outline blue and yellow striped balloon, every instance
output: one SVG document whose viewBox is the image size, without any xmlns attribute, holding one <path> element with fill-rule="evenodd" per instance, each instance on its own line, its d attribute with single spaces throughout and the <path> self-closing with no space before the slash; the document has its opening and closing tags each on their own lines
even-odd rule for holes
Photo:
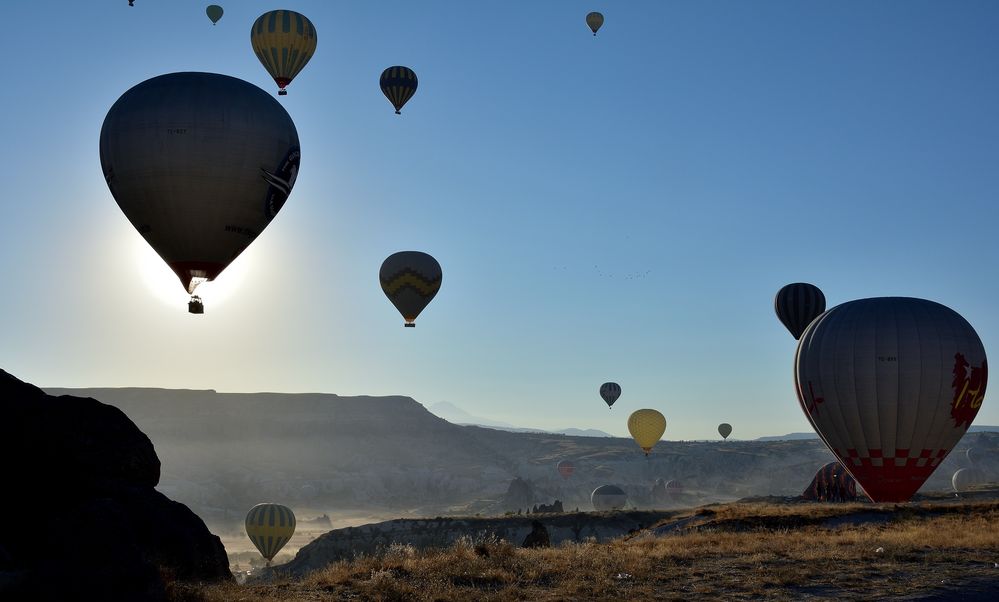
<svg viewBox="0 0 999 602">
<path fill-rule="evenodd" d="M 286 95 L 285 88 L 304 67 L 314 54 L 317 44 L 317 34 L 312 22 L 302 14 L 288 10 L 274 10 L 261 15 L 254 23 L 251 29 L 251 44 L 258 58 L 268 72 L 279 86 L 279 95 Z"/>
<path fill-rule="evenodd" d="M 380 86 L 383 93 L 394 106 L 396 114 L 400 114 L 401 109 L 416 92 L 418 85 L 418 78 L 413 70 L 403 66 L 393 66 L 384 70 L 380 78 Z"/>
<path fill-rule="evenodd" d="M 294 533 L 296 525 L 296 520 L 292 510 L 280 504 L 270 503 L 263 503 L 255 506 L 250 510 L 246 518 L 245 525 L 247 534 L 255 546 L 269 563 L 273 558 L 290 539 Z"/>
</svg>

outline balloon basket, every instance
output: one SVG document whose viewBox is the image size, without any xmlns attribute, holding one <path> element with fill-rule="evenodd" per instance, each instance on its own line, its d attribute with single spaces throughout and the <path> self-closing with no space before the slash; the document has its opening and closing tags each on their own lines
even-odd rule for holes
<svg viewBox="0 0 999 602">
<path fill-rule="evenodd" d="M 278 95 L 281 96 L 285 96 L 287 95 L 287 91 L 283 89 L 281 89 L 278 91 Z"/>
<path fill-rule="evenodd" d="M 410 328 L 414 328 L 415 327 L 415 323 L 406 323 L 405 322 L 404 327 Z"/>
</svg>

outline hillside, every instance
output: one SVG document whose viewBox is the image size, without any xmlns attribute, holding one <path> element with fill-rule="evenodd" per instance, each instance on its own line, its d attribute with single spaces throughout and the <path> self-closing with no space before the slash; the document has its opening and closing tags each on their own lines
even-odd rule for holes
<svg viewBox="0 0 999 602">
<path fill-rule="evenodd" d="M 280 500 L 302 514 L 356 510 L 386 517 L 500 513 L 516 509 L 503 500 L 512 479 L 519 476 L 531 482 L 533 504 L 561 499 L 567 508 L 589 509 L 589 493 L 600 484 L 615 483 L 628 491 L 629 506 L 650 507 L 650 489 L 656 478 L 681 480 L 685 487 L 683 504 L 731 500 L 753 495 L 796 495 L 804 489 L 819 466 L 833 459 L 820 440 L 700 442 L 662 441 L 646 459 L 630 439 L 578 437 L 541 433 L 518 433 L 447 423 L 409 397 L 342 397 L 330 394 L 222 393 L 207 391 L 128 388 L 118 389 L 52 389 L 48 393 L 93 397 L 121 408 L 152 440 L 164 467 L 159 489 L 186 504 L 212 524 L 239 523 L 248 508 L 262 500 Z M 952 454 L 928 482 L 926 489 L 948 489 L 950 476 L 961 463 L 964 454 Z M 999 433 L 968 434 L 957 450 L 973 444 L 983 450 L 999 450 Z M 576 463 L 576 473 L 567 481 L 558 476 L 553 464 L 566 457 Z"/>
</svg>

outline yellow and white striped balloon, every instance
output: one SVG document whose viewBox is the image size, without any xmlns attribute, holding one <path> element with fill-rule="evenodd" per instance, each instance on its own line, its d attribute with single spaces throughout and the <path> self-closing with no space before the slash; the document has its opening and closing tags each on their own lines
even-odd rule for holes
<svg viewBox="0 0 999 602">
<path fill-rule="evenodd" d="M 288 10 L 274 10 L 261 15 L 254 23 L 251 29 L 251 44 L 256 55 L 265 68 L 279 86 L 279 95 L 286 94 L 285 88 L 304 67 L 314 54 L 317 46 L 317 36 L 315 27 L 310 20 L 300 13 Z"/>
<path fill-rule="evenodd" d="M 292 510 L 280 504 L 270 503 L 262 503 L 253 507 L 246 516 L 245 526 L 247 534 L 264 558 L 270 561 L 290 539 L 294 533 L 296 525 L 296 520 Z"/>
</svg>

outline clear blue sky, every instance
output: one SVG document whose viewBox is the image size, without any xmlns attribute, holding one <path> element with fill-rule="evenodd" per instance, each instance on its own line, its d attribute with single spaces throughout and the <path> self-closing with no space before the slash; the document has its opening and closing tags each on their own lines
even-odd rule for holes
<svg viewBox="0 0 999 602">
<path fill-rule="evenodd" d="M 640 407 L 658 407 L 669 419 L 668 439 L 714 437 L 718 422 L 732 422 L 737 438 L 809 429 L 793 393 L 791 369 L 795 343 L 773 314 L 772 295 L 784 283 L 803 280 L 820 285 L 831 305 L 860 297 L 902 295 L 929 298 L 953 307 L 976 327 L 988 351 L 999 352 L 999 240 L 999 3 L 992 1 L 537 1 L 221 2 L 227 13 L 215 28 L 203 13 L 207 2 L 151 0 L 51 1 L 5 3 L 8 86 L 0 98 L 6 190 L 1 231 L 0 367 L 41 386 L 147 386 L 411 396 L 424 403 L 449 401 L 471 413 L 526 426 L 597 428 L 624 435 L 626 414 Z M 106 112 L 123 91 L 148 78 L 173 71 L 216 71 L 276 89 L 249 47 L 249 27 L 258 15 L 272 8 L 298 9 L 318 27 L 318 52 L 281 100 L 299 126 L 303 155 L 299 180 L 280 216 L 216 282 L 205 287 L 206 315 L 187 315 L 184 292 L 120 212 L 102 179 L 98 135 Z M 377 270 L 386 255 L 405 248 L 431 252 L 444 268 L 443 290 L 410 330 L 377 286 Z M 397 117 L 376 84 L 382 68 L 406 64 L 420 75 L 419 92 Z M 596 394 L 605 379 L 620 382 L 625 393 L 611 412 Z M 987 398 L 976 423 L 999 424 L 999 402 Z M 590 9 L 604 12 L 606 23 L 595 39 L 583 23 Z"/>
</svg>

